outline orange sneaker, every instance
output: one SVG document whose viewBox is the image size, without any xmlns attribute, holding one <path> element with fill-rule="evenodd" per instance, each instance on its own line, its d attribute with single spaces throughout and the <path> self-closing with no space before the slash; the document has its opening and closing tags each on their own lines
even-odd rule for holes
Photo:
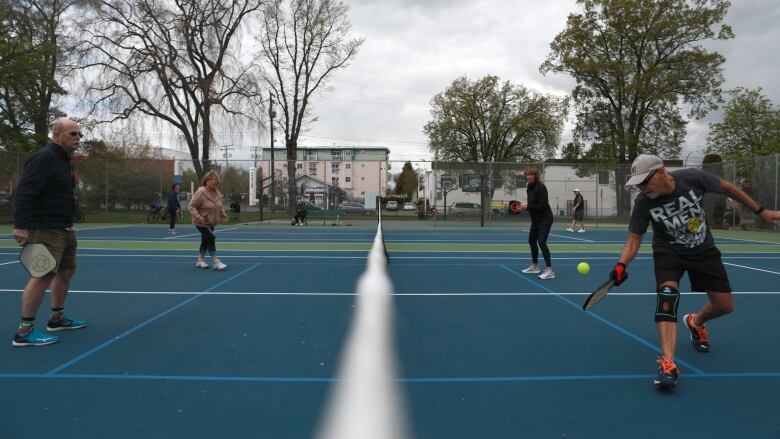
<svg viewBox="0 0 780 439">
<path fill-rule="evenodd" d="M 710 351 L 709 338 L 709 333 L 705 326 L 697 327 L 694 323 L 695 313 L 691 313 L 684 316 L 684 321 L 685 325 L 689 330 L 691 335 L 690 339 L 693 346 L 697 351 L 706 353 Z"/>
<path fill-rule="evenodd" d="M 657 356 L 656 361 L 658 365 L 658 375 L 654 380 L 654 384 L 663 389 L 668 389 L 676 386 L 679 375 L 679 370 L 673 361 Z"/>
</svg>

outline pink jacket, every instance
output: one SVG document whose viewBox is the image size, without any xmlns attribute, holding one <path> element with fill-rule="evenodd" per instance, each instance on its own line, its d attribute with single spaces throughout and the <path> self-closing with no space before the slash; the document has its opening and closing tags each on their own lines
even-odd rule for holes
<svg viewBox="0 0 780 439">
<path fill-rule="evenodd" d="M 215 226 L 220 222 L 221 216 L 224 211 L 221 193 L 218 191 L 214 194 L 209 193 L 205 186 L 202 186 L 197 189 L 190 202 L 188 209 L 192 217 L 192 223 L 197 226 Z"/>
</svg>

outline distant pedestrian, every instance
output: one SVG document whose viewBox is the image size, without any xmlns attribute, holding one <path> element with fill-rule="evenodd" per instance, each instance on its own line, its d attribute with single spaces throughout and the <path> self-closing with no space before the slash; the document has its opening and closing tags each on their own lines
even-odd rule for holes
<svg viewBox="0 0 780 439">
<path fill-rule="evenodd" d="M 572 210 L 573 218 L 570 227 L 565 230 L 571 233 L 575 231 L 576 222 L 579 221 L 580 223 L 580 230 L 578 230 L 578 233 L 585 233 L 584 215 L 585 207 L 584 199 L 579 188 L 575 188 L 574 191 L 575 197 L 573 201 L 573 205 Z"/>
<path fill-rule="evenodd" d="M 546 270 L 537 277 L 543 280 L 556 278 L 552 266 L 550 251 L 547 245 L 547 239 L 553 223 L 553 216 L 548 197 L 548 192 L 545 185 L 540 180 L 542 174 L 534 167 L 529 167 L 524 170 L 524 175 L 527 182 L 527 204 L 520 203 L 520 211 L 528 211 L 531 218 L 531 223 L 528 240 L 531 251 L 532 265 L 522 271 L 523 273 L 532 274 L 540 273 L 541 271 L 538 265 L 538 254 L 540 248 L 546 265 Z"/>
<path fill-rule="evenodd" d="M 181 208 L 179 200 L 178 195 L 180 191 L 180 186 L 177 182 L 171 185 L 171 191 L 168 196 L 167 207 L 169 219 L 169 234 L 176 234 L 175 226 L 176 224 L 177 218 L 181 211 Z"/>
</svg>

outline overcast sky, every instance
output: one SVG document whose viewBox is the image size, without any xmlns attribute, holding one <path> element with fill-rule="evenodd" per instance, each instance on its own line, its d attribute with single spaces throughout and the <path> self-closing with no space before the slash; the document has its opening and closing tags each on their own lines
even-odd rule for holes
<svg viewBox="0 0 780 439">
<path fill-rule="evenodd" d="M 390 148 L 390 160 L 430 160 L 431 156 L 422 128 L 430 119 L 429 100 L 462 75 L 474 80 L 490 74 L 537 91 L 564 96 L 572 91 L 575 82 L 567 75 L 539 74 L 539 67 L 549 54 L 549 44 L 564 28 L 568 14 L 580 11 L 573 0 L 347 0 L 354 36 L 364 38 L 365 42 L 351 65 L 333 74 L 325 90 L 311 101 L 310 111 L 318 118 L 299 139 L 300 146 L 380 146 Z M 724 68 L 725 89 L 741 86 L 751 88 L 761 87 L 774 104 L 780 104 L 780 61 L 776 49 L 780 40 L 780 0 L 734 0 L 725 20 L 734 30 L 735 38 L 724 42 L 711 42 L 705 45 L 726 57 Z M 709 122 L 721 120 L 720 111 L 711 113 L 705 120 L 691 122 L 681 158 L 694 161 L 703 157 Z M 226 133 L 215 140 L 218 145 L 270 145 L 270 135 L 253 131 L 244 138 L 232 138 Z M 169 136 L 161 133 L 166 128 L 159 127 L 148 132 L 153 143 Z M 249 147 L 245 146 L 232 152 L 233 159 L 250 157 Z M 572 120 L 563 131 L 563 143 L 571 139 Z M 276 132 L 276 145 L 283 149 L 283 136 Z M 220 157 L 220 151 L 213 151 L 212 157 Z"/>
<path fill-rule="evenodd" d="M 549 53 L 549 45 L 553 38 L 564 29 L 567 16 L 578 10 L 575 0 L 350 0 L 350 17 L 354 33 L 366 40 L 356 58 L 347 69 L 337 72 L 329 83 L 329 90 L 314 99 L 312 111 L 320 117 L 300 140 L 302 145 L 337 145 L 386 146 L 391 150 L 391 160 L 425 160 L 431 157 L 422 128 L 430 119 L 429 102 L 434 95 L 443 91 L 455 78 L 464 75 L 473 80 L 491 74 L 538 91 L 565 95 L 571 92 L 574 82 L 568 75 L 539 74 L 539 67 Z M 776 50 L 780 35 L 780 3 L 776 0 L 735 0 L 724 21 L 734 29 L 735 39 L 706 45 L 726 56 L 724 75 L 727 89 L 738 86 L 763 88 L 765 94 L 776 104 L 780 103 L 780 64 Z M 718 111 L 702 121 L 691 121 L 683 153 L 693 160 L 704 147 L 708 131 L 707 122 L 720 120 L 721 115 Z M 564 141 L 571 138 L 570 123 L 563 134 Z"/>
</svg>

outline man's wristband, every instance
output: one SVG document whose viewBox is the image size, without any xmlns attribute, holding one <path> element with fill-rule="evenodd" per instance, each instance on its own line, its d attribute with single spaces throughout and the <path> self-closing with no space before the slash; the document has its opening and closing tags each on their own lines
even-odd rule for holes
<svg viewBox="0 0 780 439">
<path fill-rule="evenodd" d="M 758 215 L 765 210 L 765 207 L 763 206 L 759 206 L 757 210 L 753 211 L 754 214 Z"/>
</svg>

